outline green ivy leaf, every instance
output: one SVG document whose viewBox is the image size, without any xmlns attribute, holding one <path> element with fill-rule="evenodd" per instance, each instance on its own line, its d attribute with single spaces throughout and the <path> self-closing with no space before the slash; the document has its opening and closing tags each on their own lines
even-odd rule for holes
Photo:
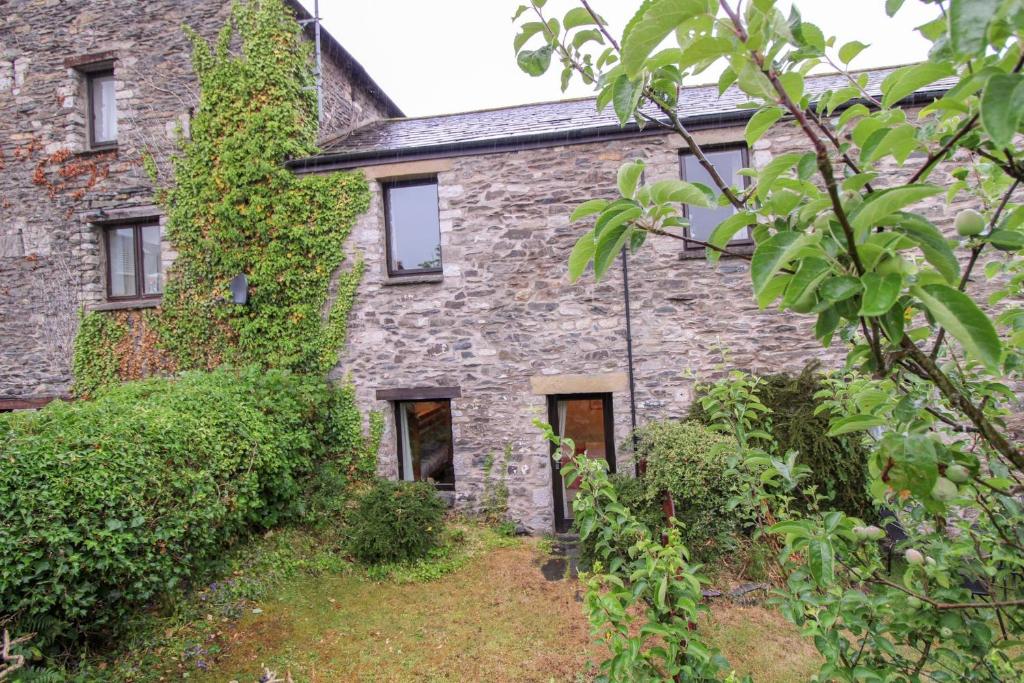
<svg viewBox="0 0 1024 683">
<path fill-rule="evenodd" d="M 933 318 L 946 329 L 949 334 L 959 341 L 968 355 L 984 364 L 991 372 L 997 372 L 1002 352 L 1001 344 L 995 328 L 989 317 L 981 311 L 971 298 L 958 290 L 946 285 L 932 284 L 912 288 L 912 293 L 919 298 Z"/>
<path fill-rule="evenodd" d="M 996 15 L 1000 4 L 1000 0 L 951 0 L 949 7 L 949 19 L 950 43 L 954 52 L 960 55 L 969 56 L 979 55 L 984 51 L 986 44 L 986 33 L 989 24 Z"/>
</svg>

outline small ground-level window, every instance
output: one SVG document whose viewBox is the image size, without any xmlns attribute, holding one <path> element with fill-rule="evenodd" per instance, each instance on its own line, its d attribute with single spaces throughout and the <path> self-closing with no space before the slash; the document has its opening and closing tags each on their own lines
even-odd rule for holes
<svg viewBox="0 0 1024 683">
<path fill-rule="evenodd" d="M 747 147 L 741 146 L 706 151 L 705 156 L 724 181 L 735 187 L 744 187 L 745 177 L 738 173 L 747 165 Z M 716 227 L 722 222 L 734 214 L 735 210 L 732 205 L 707 208 L 684 206 L 685 215 L 690 224 L 686 231 L 687 237 L 706 242 Z M 703 184 L 711 188 L 718 196 L 720 192 L 706 169 L 692 153 L 682 153 L 681 158 L 681 175 L 684 180 Z M 735 235 L 730 244 L 750 243 L 749 229 L 744 228 Z M 704 250 L 704 246 L 687 241 L 686 249 Z"/>
<path fill-rule="evenodd" d="M 162 294 L 161 252 L 161 238 L 159 225 L 154 223 L 141 225 L 122 225 L 112 226 L 106 229 L 106 242 L 108 299 L 154 298 Z"/>
<path fill-rule="evenodd" d="M 454 489 L 455 481 L 453 459 L 453 444 L 450 400 L 425 400 L 421 401 L 401 401 L 396 403 L 396 410 L 398 433 L 399 475 L 401 479 L 409 481 L 431 481 L 440 489 Z"/>
<path fill-rule="evenodd" d="M 442 269 L 437 180 L 433 179 L 390 182 L 384 185 L 388 273 L 393 276 L 441 273 Z"/>
</svg>

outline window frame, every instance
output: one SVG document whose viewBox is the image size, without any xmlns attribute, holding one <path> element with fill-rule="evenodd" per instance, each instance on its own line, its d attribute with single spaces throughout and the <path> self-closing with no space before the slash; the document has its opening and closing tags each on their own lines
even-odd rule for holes
<svg viewBox="0 0 1024 683">
<path fill-rule="evenodd" d="M 95 79 L 107 77 L 115 80 L 115 72 L 113 66 L 101 66 L 97 68 L 91 68 L 83 72 L 85 79 L 85 85 L 87 97 L 87 109 L 86 114 L 88 129 L 88 145 L 90 150 L 101 150 L 115 148 L 119 145 L 117 136 L 110 140 L 98 140 L 96 136 L 94 114 L 96 106 L 93 84 Z M 116 93 L 115 90 L 114 103 L 115 118 L 117 116 Z"/>
<path fill-rule="evenodd" d="M 715 153 L 733 151 L 739 151 L 741 156 L 741 168 L 750 168 L 750 149 L 744 142 L 730 142 L 711 145 L 702 146 L 702 150 L 707 153 Z M 704 254 L 706 247 L 691 242 L 690 231 L 691 226 L 687 225 L 684 229 L 684 253 L 689 254 Z M 679 151 L 679 168 L 680 178 L 687 182 L 685 161 L 685 157 L 694 155 L 687 148 Z M 725 247 L 748 247 L 755 244 L 748 225 L 748 237 L 741 239 L 733 239 Z M 746 189 L 750 187 L 750 176 L 741 175 L 742 188 Z M 682 216 L 689 221 L 690 215 L 689 206 L 682 204 Z"/>
<path fill-rule="evenodd" d="M 404 476 L 404 451 L 403 446 L 401 418 L 404 404 L 427 402 L 432 403 L 443 403 L 447 405 L 449 421 L 448 427 L 449 433 L 449 457 L 452 464 L 453 474 L 453 483 L 434 482 L 435 488 L 440 491 L 455 491 L 454 470 L 454 433 L 453 428 L 451 398 L 417 398 L 413 399 L 393 400 L 395 419 L 398 469 L 398 481 L 427 481 L 425 480 L 406 480 Z"/>
<path fill-rule="evenodd" d="M 386 181 L 381 183 L 383 195 L 385 223 L 386 271 L 389 278 L 400 278 L 410 276 L 437 275 L 443 274 L 443 254 L 440 250 L 441 245 L 440 222 L 440 211 L 439 206 L 435 207 L 438 213 L 438 246 L 442 265 L 436 268 L 421 268 L 396 270 L 392 270 L 392 223 L 391 190 L 396 188 L 431 185 L 439 189 L 439 184 L 436 175 L 416 178 Z"/>
<path fill-rule="evenodd" d="M 160 223 L 156 221 L 139 221 L 135 222 L 115 223 L 103 225 L 105 258 L 106 300 L 113 302 L 152 300 L 162 299 L 163 294 L 163 284 L 161 281 L 161 291 L 156 293 L 145 293 L 145 286 L 144 257 L 142 243 L 142 228 L 153 227 L 160 228 Z M 112 290 L 112 265 L 110 241 L 111 232 L 116 229 L 132 228 L 134 244 L 133 254 L 135 269 L 135 283 L 136 293 L 131 295 L 113 295 Z M 163 236 L 161 230 L 161 277 L 162 275 L 162 248 Z"/>
</svg>

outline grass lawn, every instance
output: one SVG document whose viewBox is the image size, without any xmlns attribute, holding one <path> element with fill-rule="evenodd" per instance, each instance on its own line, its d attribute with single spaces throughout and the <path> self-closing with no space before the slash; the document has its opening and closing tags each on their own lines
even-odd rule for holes
<svg viewBox="0 0 1024 683">
<path fill-rule="evenodd" d="M 267 666 L 283 680 L 289 672 L 295 683 L 349 681 L 589 681 L 600 654 L 591 641 L 575 581 L 547 582 L 540 573 L 536 545 L 529 541 L 486 550 L 462 567 L 436 580 L 422 582 L 372 581 L 358 571 L 298 577 L 248 611 L 237 624 L 221 632 L 222 654 L 206 671 L 191 670 L 189 680 L 207 682 L 256 682 Z M 818 659 L 812 645 L 799 637 L 781 617 L 768 609 L 718 604 L 708 622 L 700 625 L 740 673 L 750 672 L 759 683 L 806 681 L 817 668 Z"/>
</svg>

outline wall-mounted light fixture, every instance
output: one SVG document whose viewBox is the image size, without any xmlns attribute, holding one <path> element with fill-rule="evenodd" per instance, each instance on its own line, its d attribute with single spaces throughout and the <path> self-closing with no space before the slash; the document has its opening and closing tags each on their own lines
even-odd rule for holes
<svg viewBox="0 0 1024 683">
<path fill-rule="evenodd" d="M 230 287 L 232 295 L 232 302 L 237 305 L 247 305 L 249 296 L 248 280 L 246 274 L 238 274 L 230 281 Z"/>
</svg>

